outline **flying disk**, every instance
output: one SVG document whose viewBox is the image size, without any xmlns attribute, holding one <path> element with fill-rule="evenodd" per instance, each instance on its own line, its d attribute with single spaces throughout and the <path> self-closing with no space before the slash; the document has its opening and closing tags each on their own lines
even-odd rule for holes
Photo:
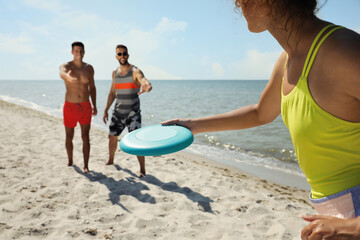
<svg viewBox="0 0 360 240">
<path fill-rule="evenodd" d="M 171 125 L 166 126 L 158 124 L 160 125 L 153 125 L 138 129 L 131 132 L 126 135 L 122 138 L 120 142 L 120 146 L 121 150 L 127 153 L 139 156 L 154 156 L 163 155 L 179 151 L 191 145 L 194 139 L 193 135 L 190 130 L 186 128 L 181 126 Z"/>
</svg>

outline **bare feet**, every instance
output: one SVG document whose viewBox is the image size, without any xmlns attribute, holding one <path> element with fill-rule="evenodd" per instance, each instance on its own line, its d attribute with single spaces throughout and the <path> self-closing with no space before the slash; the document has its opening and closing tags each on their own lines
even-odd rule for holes
<svg viewBox="0 0 360 240">
<path fill-rule="evenodd" d="M 145 170 L 141 170 L 139 174 L 139 178 L 141 178 L 145 176 L 146 174 Z"/>
<path fill-rule="evenodd" d="M 68 166 L 72 166 L 73 164 L 73 160 L 72 159 L 70 160 L 69 158 L 68 162 Z"/>
<path fill-rule="evenodd" d="M 84 167 L 84 173 L 86 174 L 90 172 L 88 168 L 86 167 Z"/>
<path fill-rule="evenodd" d="M 105 164 L 108 165 L 113 165 L 114 164 L 112 160 L 111 162 L 110 160 Z"/>
</svg>

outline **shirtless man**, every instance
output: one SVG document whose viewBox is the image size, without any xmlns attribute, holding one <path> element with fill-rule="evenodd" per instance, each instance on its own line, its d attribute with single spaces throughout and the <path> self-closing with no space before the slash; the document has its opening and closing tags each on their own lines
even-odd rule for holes
<svg viewBox="0 0 360 240">
<path fill-rule="evenodd" d="M 63 110 L 63 116 L 66 135 L 66 142 L 65 144 L 68 156 L 68 166 L 72 166 L 73 162 L 73 145 L 72 141 L 74 136 L 74 129 L 79 121 L 81 129 L 81 134 L 83 142 L 84 174 L 89 172 L 88 166 L 90 150 L 90 140 L 89 135 L 91 123 L 91 116 L 97 114 L 96 99 L 96 90 L 94 80 L 94 70 L 92 66 L 82 61 L 85 53 L 84 46 L 82 42 L 74 42 L 72 45 L 72 50 L 73 60 L 69 62 L 65 63 L 60 66 L 60 76 L 64 81 L 66 87 L 65 102 Z M 91 105 L 89 99 L 90 95 L 93 107 Z"/>
</svg>

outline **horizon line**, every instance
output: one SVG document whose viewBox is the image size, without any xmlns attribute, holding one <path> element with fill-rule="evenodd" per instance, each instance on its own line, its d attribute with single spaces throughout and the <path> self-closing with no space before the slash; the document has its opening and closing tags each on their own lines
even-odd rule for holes
<svg viewBox="0 0 360 240">
<path fill-rule="evenodd" d="M 268 81 L 268 79 L 151 79 L 148 81 Z M 0 79 L 0 81 L 58 81 L 63 79 Z M 111 79 L 97 79 L 94 81 L 111 81 Z"/>
</svg>

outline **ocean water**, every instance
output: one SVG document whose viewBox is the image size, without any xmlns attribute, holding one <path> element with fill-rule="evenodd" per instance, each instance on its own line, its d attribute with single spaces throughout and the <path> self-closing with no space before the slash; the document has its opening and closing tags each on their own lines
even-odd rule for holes
<svg viewBox="0 0 360 240">
<path fill-rule="evenodd" d="M 192 118 L 208 116 L 226 112 L 248 105 L 257 103 L 262 92 L 268 81 L 224 80 L 170 80 L 152 81 L 153 89 L 152 93 L 145 93 L 140 96 L 143 126 L 157 124 L 162 121 L 174 118 Z M 196 134 L 194 143 L 186 151 L 206 156 L 221 163 L 228 164 L 257 175 L 261 172 L 266 175 L 270 174 L 258 170 L 259 168 L 272 170 L 292 176 L 304 178 L 298 164 L 289 133 L 280 116 L 273 122 L 264 126 L 243 130 Z M 21 80 L 1 80 L 0 85 L 0 99 L 35 109 L 62 119 L 62 110 L 65 93 L 65 87 L 62 80 L 37 81 Z M 107 131 L 108 127 L 101 121 L 111 82 L 110 80 L 96 80 L 98 115 L 92 119 L 93 126 Z M 275 174 L 271 171 L 270 175 Z"/>
</svg>

